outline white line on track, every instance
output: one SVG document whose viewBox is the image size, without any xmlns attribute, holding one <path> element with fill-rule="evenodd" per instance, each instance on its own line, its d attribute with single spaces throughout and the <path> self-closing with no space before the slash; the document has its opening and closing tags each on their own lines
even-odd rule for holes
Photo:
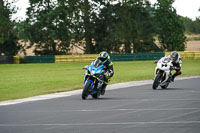
<svg viewBox="0 0 200 133">
<path fill-rule="evenodd" d="M 127 122 L 111 123 L 63 123 L 43 124 L 45 123 L 37 124 L 0 124 L 0 127 L 22 127 L 37 126 L 85 126 L 100 125 L 136 125 L 140 124 L 138 125 L 143 124 L 141 125 L 148 124 L 200 124 L 200 121 L 160 121 L 158 122 Z"/>
<path fill-rule="evenodd" d="M 25 111 L 21 110 L 23 111 L 20 110 L 19 112 L 23 112 L 25 113 L 28 112 L 35 113 L 33 112 L 40 113 L 58 113 L 73 112 L 107 112 L 122 111 L 175 111 L 182 110 L 180 111 L 185 110 L 189 110 L 187 111 L 192 110 L 196 110 L 200 111 L 200 108 L 160 108 L 156 109 L 155 107 L 155 109 L 151 108 L 146 108 L 148 109 L 117 109 L 101 110 L 60 110 L 44 111 Z M 18 111 L 13 111 L 13 112 L 17 113 L 15 112 L 18 112 Z M 0 111 L 0 113 L 3 112 L 5 111 Z M 8 111 L 11 112 L 12 112 L 12 111 Z"/>
<path fill-rule="evenodd" d="M 0 106 L 10 105 L 22 103 L 27 102 L 29 102 L 43 100 L 51 99 L 56 98 L 67 97 L 75 95 L 81 94 L 82 90 L 74 90 L 76 91 L 64 92 L 58 93 L 45 95 L 37 96 L 32 97 L 28 98 L 13 100 L 11 100 L 0 102 Z M 108 84 L 107 90 L 114 90 L 124 88 L 138 86 L 150 84 L 154 83 L 153 82 L 153 80 L 144 80 L 142 81 L 135 81 L 120 83 L 109 85 Z M 193 76 L 189 77 L 182 77 L 175 79 L 178 80 L 183 80 L 187 79 L 200 78 L 200 76 Z"/>
<path fill-rule="evenodd" d="M 154 122 L 164 121 L 176 118 L 181 117 L 195 113 L 200 112 L 200 110 L 197 110 L 189 112 L 176 115 L 173 115 L 169 117 L 161 119 L 155 120 Z"/>
</svg>

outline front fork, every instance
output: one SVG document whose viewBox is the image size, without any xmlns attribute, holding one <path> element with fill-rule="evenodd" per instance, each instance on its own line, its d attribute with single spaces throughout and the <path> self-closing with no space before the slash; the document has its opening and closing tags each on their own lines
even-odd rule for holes
<svg viewBox="0 0 200 133">
<path fill-rule="evenodd" d="M 86 81 L 90 81 L 91 83 L 90 89 L 93 90 L 95 87 L 97 80 L 96 78 L 90 78 L 90 76 L 86 75 L 85 78 L 84 83 L 85 85 Z"/>
<path fill-rule="evenodd" d="M 157 74 L 162 71 L 162 82 L 164 82 L 168 80 L 169 75 L 171 75 L 171 71 L 166 71 L 166 72 L 159 69 L 156 69 L 155 78 Z"/>
</svg>

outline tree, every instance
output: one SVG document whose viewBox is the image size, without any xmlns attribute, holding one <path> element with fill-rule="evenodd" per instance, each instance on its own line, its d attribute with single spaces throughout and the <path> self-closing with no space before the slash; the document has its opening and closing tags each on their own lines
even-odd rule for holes
<svg viewBox="0 0 200 133">
<path fill-rule="evenodd" d="M 117 19 L 116 13 L 119 8 L 119 4 L 112 4 L 112 2 L 115 2 L 117 2 L 116 1 L 102 0 L 100 0 L 100 7 L 103 7 L 99 9 L 99 12 L 98 17 L 95 18 L 94 23 L 95 21 L 94 32 L 94 40 L 96 41 L 95 48 L 95 52 L 98 53 L 102 51 L 108 51 L 106 52 L 115 51 L 119 51 L 120 43 L 116 43 L 118 42 L 118 40 L 114 40 L 111 35 L 113 33 L 114 29 L 114 24 L 117 23 L 118 20 Z"/>
<path fill-rule="evenodd" d="M 163 50 L 173 51 L 174 50 L 181 50 L 181 51 L 185 49 L 185 44 L 186 38 L 184 34 L 185 30 L 183 23 L 180 18 L 176 13 L 176 11 L 172 6 L 174 0 L 158 0 L 158 2 L 156 5 L 156 17 L 158 28 L 158 38 L 161 44 Z"/>
<path fill-rule="evenodd" d="M 200 16 L 198 19 L 197 17 L 195 21 L 193 21 L 191 32 L 196 34 L 200 34 Z"/>
<path fill-rule="evenodd" d="M 79 0 L 80 13 L 79 14 L 80 17 L 78 18 L 80 23 L 79 24 L 78 28 L 82 29 L 77 32 L 75 30 L 75 33 L 79 39 L 80 38 L 83 37 L 85 39 L 86 45 L 85 49 L 85 53 L 89 54 L 96 53 L 95 47 L 96 49 L 96 47 L 92 41 L 95 37 L 95 28 L 97 25 L 95 20 L 97 20 L 100 9 L 105 0 Z M 82 32 L 79 32 L 80 31 Z"/>
<path fill-rule="evenodd" d="M 117 9 L 115 13 L 117 19 L 113 26 L 114 28 L 110 36 L 114 40 L 118 40 L 118 43 L 123 44 L 124 44 L 125 48 L 125 53 L 131 53 L 131 47 L 133 47 L 133 51 L 136 52 L 144 52 L 155 51 L 159 50 L 156 45 L 155 46 L 153 35 L 154 37 L 155 32 L 153 24 L 153 18 L 152 18 L 150 13 L 151 9 L 150 4 L 148 1 L 142 0 L 133 0 L 135 1 L 129 0 L 123 0 L 121 4 L 121 2 L 117 5 L 118 7 L 118 11 Z M 118 47 L 119 49 L 119 45 L 115 45 Z"/>
<path fill-rule="evenodd" d="M 14 32 L 15 21 L 12 21 L 10 17 L 13 13 L 16 13 L 17 9 L 15 6 L 12 6 L 12 3 L 10 3 L 7 1 L 0 0 L 0 32 L 1 30 L 0 37 L 0 55 L 5 55 L 12 56 L 17 54 L 20 49 L 20 46 L 18 44 L 18 37 L 16 35 L 15 30 Z"/>
<path fill-rule="evenodd" d="M 78 6 L 77 1 L 79 0 L 67 0 L 69 1 L 61 0 L 54 1 L 46 0 L 30 0 L 30 7 L 29 7 L 27 12 L 28 18 L 25 22 L 26 27 L 24 32 L 27 35 L 27 39 L 31 42 L 31 46 L 35 44 L 35 51 L 34 51 L 36 55 L 47 55 L 64 54 L 68 53 L 69 49 L 69 47 L 74 36 L 74 31 L 77 21 L 76 17 L 77 17 L 79 12 L 76 10 L 80 10 L 75 6 Z"/>
<path fill-rule="evenodd" d="M 19 34 L 31 42 L 31 46 L 37 44 L 35 47 L 35 53 L 39 55 L 40 54 L 64 54 L 68 53 L 69 48 L 70 44 L 80 43 L 79 42 L 85 39 L 85 53 L 95 53 L 99 52 L 103 50 L 115 52 L 124 52 L 121 48 L 122 44 L 125 44 L 125 53 L 131 53 L 134 49 L 134 52 L 141 52 L 154 51 L 159 50 L 154 43 L 154 39 L 155 31 L 153 24 L 153 17 L 151 16 L 152 8 L 149 2 L 145 0 L 123 0 L 122 2 L 118 0 L 67 0 L 69 1 L 61 0 L 57 0 L 53 1 L 47 0 L 30 0 L 30 6 L 27 13 L 28 19 L 24 22 L 17 26 L 22 27 L 26 29 L 21 31 L 21 28 L 18 28 Z"/>
<path fill-rule="evenodd" d="M 83 3 L 81 3 L 82 5 L 82 9 L 81 7 L 83 14 L 82 18 L 83 20 L 83 27 L 84 35 L 86 43 L 86 49 L 85 53 L 89 54 L 94 53 L 93 49 L 92 40 L 92 20 L 91 22 L 92 16 L 92 7 L 89 2 L 88 0 L 83 0 Z"/>
<path fill-rule="evenodd" d="M 198 17 L 194 20 L 191 19 L 187 17 L 184 17 L 180 16 L 180 17 L 183 22 L 185 29 L 185 30 L 187 34 L 200 34 L 200 17 Z"/>
<path fill-rule="evenodd" d="M 188 34 L 193 33 L 193 30 L 194 26 L 193 21 L 189 18 L 180 16 L 181 20 L 183 23 L 185 28 L 185 32 Z"/>
</svg>

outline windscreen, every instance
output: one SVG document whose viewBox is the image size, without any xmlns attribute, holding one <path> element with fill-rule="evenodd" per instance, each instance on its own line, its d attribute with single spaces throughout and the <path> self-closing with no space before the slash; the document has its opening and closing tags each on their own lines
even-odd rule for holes
<svg viewBox="0 0 200 133">
<path fill-rule="evenodd" d="M 167 56 L 162 60 L 165 64 L 166 63 L 170 62 L 171 58 L 168 56 Z"/>
<path fill-rule="evenodd" d="M 97 58 L 94 62 L 94 67 L 96 68 L 100 66 L 101 64 L 102 66 L 102 61 L 98 59 Z"/>
</svg>

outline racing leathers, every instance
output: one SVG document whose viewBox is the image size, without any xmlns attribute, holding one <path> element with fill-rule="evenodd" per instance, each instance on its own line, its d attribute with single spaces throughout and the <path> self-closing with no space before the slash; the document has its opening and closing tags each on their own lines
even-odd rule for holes
<svg viewBox="0 0 200 133">
<path fill-rule="evenodd" d="M 104 95 L 105 93 L 105 89 L 107 85 L 110 80 L 111 76 L 112 78 L 114 74 L 113 65 L 112 61 L 109 59 L 107 59 L 107 60 L 103 62 L 105 72 L 104 75 L 104 81 L 105 81 L 103 85 L 101 90 L 101 94 Z"/>
<path fill-rule="evenodd" d="M 177 72 L 172 75 L 172 80 L 170 81 L 174 81 L 175 77 L 179 75 L 181 75 L 182 71 L 181 73 L 181 69 L 182 61 L 180 55 L 179 53 L 178 56 L 177 60 L 173 61 L 172 60 L 173 68 L 171 68 Z"/>
</svg>

